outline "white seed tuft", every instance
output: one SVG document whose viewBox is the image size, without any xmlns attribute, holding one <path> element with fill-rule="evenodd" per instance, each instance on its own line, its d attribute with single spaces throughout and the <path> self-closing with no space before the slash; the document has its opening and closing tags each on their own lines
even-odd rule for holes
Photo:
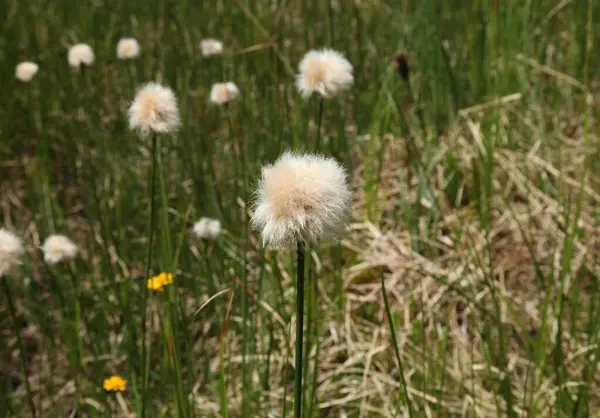
<svg viewBox="0 0 600 418">
<path fill-rule="evenodd" d="M 262 177 L 257 189 L 252 220 L 253 227 L 261 232 L 263 243 L 275 245 L 290 245 L 299 241 L 306 242 L 315 242 L 321 240 L 336 239 L 346 223 L 349 213 L 351 194 L 348 187 L 346 172 L 336 160 L 319 155 L 302 155 L 286 152 L 272 165 L 262 168 Z"/>
<path fill-rule="evenodd" d="M 203 39 L 200 43 L 201 52 L 203 56 L 207 57 L 209 56 L 222 54 L 223 50 L 223 46 L 222 42 L 214 39 Z"/>
<path fill-rule="evenodd" d="M 0 228 L 0 276 L 1 276 L 7 273 L 14 267 L 20 264 L 20 259 L 24 252 L 21 239 L 14 234 L 3 228 Z"/>
<path fill-rule="evenodd" d="M 47 237 L 42 246 L 42 250 L 44 254 L 44 261 L 51 265 L 64 261 L 69 261 L 74 259 L 78 252 L 78 248 L 76 244 L 67 237 L 63 235 L 51 235 Z"/>
<path fill-rule="evenodd" d="M 17 79 L 23 82 L 27 82 L 31 81 L 38 71 L 40 67 L 36 63 L 30 62 L 20 62 L 16 67 L 15 75 Z"/>
<path fill-rule="evenodd" d="M 123 38 L 118 41 L 117 47 L 117 58 L 123 60 L 133 59 L 138 57 L 140 55 L 141 49 L 139 44 L 137 40 L 133 38 Z"/>
<path fill-rule="evenodd" d="M 174 133 L 180 125 L 179 111 L 175 95 L 172 90 L 157 83 L 151 82 L 139 89 L 133 102 L 128 111 L 130 128 L 139 131 L 142 136 L 147 136 L 151 131 L 157 133 Z"/>
<path fill-rule="evenodd" d="M 79 68 L 83 65 L 88 66 L 93 64 L 95 58 L 94 53 L 91 47 L 86 44 L 81 43 L 73 46 L 68 50 L 68 61 L 70 66 L 75 68 Z"/>
<path fill-rule="evenodd" d="M 202 217 L 199 221 L 194 224 L 193 228 L 193 232 L 198 238 L 210 240 L 214 240 L 218 238 L 221 233 L 221 224 L 219 220 L 210 218 Z"/>
<path fill-rule="evenodd" d="M 349 61 L 339 52 L 329 49 L 314 50 L 307 53 L 300 63 L 299 68 L 299 73 L 296 80 L 296 85 L 300 93 L 303 97 L 307 98 L 316 93 L 325 98 L 330 98 L 335 96 L 343 90 L 349 89 L 354 81 L 352 73 L 353 69 Z"/>
<path fill-rule="evenodd" d="M 221 105 L 227 104 L 231 102 L 237 98 L 240 94 L 239 90 L 236 85 L 232 82 L 227 82 L 225 83 L 217 83 L 213 85 L 211 90 L 210 97 L 210 101 L 216 104 Z"/>
</svg>

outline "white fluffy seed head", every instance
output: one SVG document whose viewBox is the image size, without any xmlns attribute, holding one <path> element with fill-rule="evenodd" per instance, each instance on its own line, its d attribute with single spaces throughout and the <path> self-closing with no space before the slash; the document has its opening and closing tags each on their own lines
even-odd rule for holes
<svg viewBox="0 0 600 418">
<path fill-rule="evenodd" d="M 240 94 L 239 90 L 236 85 L 232 82 L 228 82 L 224 83 L 217 83 L 213 85 L 211 90 L 210 97 L 210 101 L 216 104 L 221 105 L 227 104 L 236 99 Z"/>
<path fill-rule="evenodd" d="M 223 46 L 222 42 L 214 39 L 203 39 L 200 43 L 201 52 L 203 56 L 207 57 L 209 56 L 222 54 L 223 50 Z"/>
<path fill-rule="evenodd" d="M 22 62 L 17 65 L 15 73 L 16 78 L 23 82 L 27 82 L 31 81 L 38 71 L 40 67 L 36 63 L 30 62 Z"/>
<path fill-rule="evenodd" d="M 3 228 L 0 228 L 0 276 L 1 276 L 9 272 L 12 268 L 20 263 L 20 258 L 24 252 L 20 237 L 19 237 Z"/>
<path fill-rule="evenodd" d="M 51 265 L 64 261 L 69 261 L 74 259 L 78 252 L 78 248 L 76 244 L 67 237 L 62 235 L 49 235 L 44 242 L 42 246 L 42 250 L 44 254 L 44 261 Z"/>
<path fill-rule="evenodd" d="M 263 167 L 261 180 L 257 189 L 252 218 L 252 226 L 261 233 L 264 244 L 281 245 L 290 245 L 299 241 L 308 242 L 336 239 L 346 223 L 349 213 L 351 195 L 347 182 L 347 177 L 344 169 L 336 160 L 319 155 L 301 155 L 286 151 L 274 164 Z"/>
<path fill-rule="evenodd" d="M 299 73 L 296 80 L 296 85 L 301 95 L 305 98 L 310 97 L 314 92 L 325 98 L 330 98 L 336 95 L 343 90 L 349 89 L 353 83 L 353 68 L 349 61 L 339 52 L 329 49 L 314 50 L 307 53 L 299 64 Z"/>
<path fill-rule="evenodd" d="M 86 44 L 81 43 L 73 46 L 68 50 L 68 62 L 71 67 L 78 68 L 83 65 L 89 66 L 93 63 L 95 58 L 94 53 L 91 47 Z"/>
<path fill-rule="evenodd" d="M 123 38 L 118 41 L 117 47 L 117 58 L 123 60 L 131 59 L 136 58 L 140 55 L 141 49 L 139 44 L 137 40 L 133 38 Z"/>
<path fill-rule="evenodd" d="M 221 233 L 221 224 L 219 220 L 210 218 L 203 217 L 193 225 L 193 232 L 198 238 L 210 240 L 214 240 L 218 238 Z"/>
<path fill-rule="evenodd" d="M 130 128 L 137 130 L 144 136 L 148 135 L 151 131 L 158 133 L 174 133 L 178 128 L 180 123 L 179 112 L 176 97 L 172 90 L 157 83 L 151 82 L 139 89 L 133 102 L 128 110 Z"/>
</svg>

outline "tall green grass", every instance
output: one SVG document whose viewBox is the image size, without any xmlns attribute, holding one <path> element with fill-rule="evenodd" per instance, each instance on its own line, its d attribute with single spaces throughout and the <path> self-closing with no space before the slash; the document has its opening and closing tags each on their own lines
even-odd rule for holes
<svg viewBox="0 0 600 418">
<path fill-rule="evenodd" d="M 355 204 L 352 225 L 340 247 L 306 253 L 313 276 L 308 282 L 311 344 L 305 354 L 305 416 L 493 416 L 592 416 L 598 408 L 598 243 L 600 172 L 597 165 L 600 49 L 597 36 L 600 2 L 535 0 L 426 2 L 402 1 L 132 1 L 72 2 L 34 0 L 27 2 L 8 1 L 0 13 L 3 93 L 0 98 L 0 224 L 22 235 L 30 250 L 19 272 L 3 281 L 0 332 L 4 346 L 1 352 L 0 416 L 30 416 L 30 398 L 38 416 L 125 416 L 125 408 L 138 416 L 288 416 L 292 414 L 294 362 L 291 334 L 295 319 L 294 252 L 264 249 L 247 224 L 254 190 L 262 166 L 287 149 L 322 152 L 340 159 L 351 173 Z M 355 85 L 348 94 L 330 101 L 301 100 L 294 87 L 294 72 L 305 51 L 326 46 L 340 50 L 354 65 Z M 139 85 L 155 79 L 172 88 L 179 99 L 183 125 L 176 135 L 145 141 L 128 129 L 126 111 Z M 38 246 L 51 233 L 66 233 L 82 247 L 74 271 L 45 267 Z M 67 47 L 83 41 L 93 46 L 97 61 L 83 72 L 71 71 L 66 62 Z M 190 234 L 191 223 L 202 215 L 220 219 L 225 231 L 216 242 L 201 242 Z M 235 81 L 242 97 L 224 110 L 207 102 L 213 82 Z M 115 47 L 122 35 L 139 39 L 142 57 L 129 63 L 116 60 Z M 25 59 L 38 62 L 41 70 L 30 84 L 14 80 L 14 65 Z M 165 293 L 147 293 L 146 279 L 165 270 L 176 277 Z M 224 40 L 225 55 L 201 58 L 198 42 L 207 36 Z M 118 395 L 102 390 L 102 381 L 114 373 L 128 379 L 127 391 Z M 408 83 L 394 69 L 394 55 L 404 53 L 411 71 Z M 152 201 L 155 205 L 154 237 L 149 236 Z M 388 290 L 384 304 L 380 277 Z"/>
</svg>

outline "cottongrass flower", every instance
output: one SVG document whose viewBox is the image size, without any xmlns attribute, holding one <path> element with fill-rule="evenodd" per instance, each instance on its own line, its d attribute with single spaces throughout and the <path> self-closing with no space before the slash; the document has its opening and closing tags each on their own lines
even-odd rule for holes
<svg viewBox="0 0 600 418">
<path fill-rule="evenodd" d="M 262 169 L 262 178 L 258 186 L 252 222 L 253 226 L 261 232 L 263 243 L 277 246 L 293 244 L 297 242 L 315 242 L 322 239 L 334 239 L 343 228 L 348 216 L 351 194 L 349 190 L 345 171 L 336 160 L 319 155 L 301 155 L 286 151 L 273 165 L 268 165 Z"/>
<path fill-rule="evenodd" d="M 114 392 L 120 391 L 124 391 L 126 390 L 127 380 L 117 375 L 114 375 L 109 378 L 104 380 L 103 387 L 105 391 L 116 391 Z"/>
<path fill-rule="evenodd" d="M 173 282 L 173 273 L 164 273 L 164 272 L 147 280 L 147 288 L 152 291 L 163 291 L 163 288 Z"/>
<path fill-rule="evenodd" d="M 240 94 L 239 90 L 236 85 L 232 82 L 226 82 L 224 83 L 217 83 L 213 85 L 211 90 L 210 97 L 210 101 L 218 105 L 226 105 L 237 98 Z"/>
<path fill-rule="evenodd" d="M 76 244 L 67 237 L 63 235 L 49 235 L 44 242 L 42 246 L 42 250 L 44 254 L 44 261 L 49 264 L 53 265 L 63 261 L 69 261 L 74 259 L 78 252 L 78 248 Z"/>
<path fill-rule="evenodd" d="M 12 268 L 20 264 L 20 259 L 24 252 L 23 246 L 19 237 L 3 228 L 0 228 L 0 282 L 2 286 L 3 302 L 6 300 L 8 307 L 8 311 L 12 320 L 12 328 L 16 334 L 16 338 L 19 349 L 20 361 L 23 366 L 26 362 L 26 358 L 23 348 L 21 333 L 22 321 L 17 317 L 17 313 L 8 278 L 6 276 Z M 30 385 L 29 372 L 24 366 L 22 369 L 25 390 L 32 416 L 36 417 L 36 411 L 35 404 Z"/>
<path fill-rule="evenodd" d="M 192 230 L 197 237 L 202 239 L 213 240 L 217 239 L 221 232 L 221 224 L 219 220 L 210 218 L 202 217 L 199 221 L 194 224 Z"/>
<path fill-rule="evenodd" d="M 140 55 L 141 50 L 140 46 L 138 42 L 135 38 L 123 38 L 118 41 L 117 47 L 117 58 L 122 60 L 126 60 L 136 58 Z"/>
<path fill-rule="evenodd" d="M 38 71 L 40 67 L 36 63 L 25 61 L 27 62 L 22 62 L 17 65 L 15 73 L 16 78 L 23 82 L 27 82 L 31 81 Z"/>
<path fill-rule="evenodd" d="M 20 264 L 20 259 L 24 252 L 21 239 L 14 234 L 3 228 L 0 228 L 0 276 L 1 276 L 7 273 L 14 267 Z"/>
<path fill-rule="evenodd" d="M 345 171 L 336 160 L 319 155 L 308 154 L 304 155 L 286 152 L 273 164 L 263 168 L 262 177 L 258 185 L 252 218 L 253 227 L 261 232 L 263 243 L 272 245 L 295 244 L 297 258 L 296 281 L 296 355 L 294 397 L 295 418 L 302 417 L 302 388 L 304 305 L 304 283 L 305 247 L 306 243 L 320 240 L 337 238 L 348 217 L 351 197 Z M 308 323 L 309 330 L 311 318 L 309 314 Z"/>
<path fill-rule="evenodd" d="M 81 43 L 73 46 L 69 49 L 68 54 L 68 61 L 70 66 L 75 68 L 79 68 L 84 65 L 87 66 L 93 64 L 95 58 L 94 53 L 91 47 L 86 44 Z"/>
<path fill-rule="evenodd" d="M 339 52 L 329 49 L 314 50 L 307 53 L 299 64 L 299 74 L 297 75 L 296 84 L 301 95 L 305 98 L 310 97 L 314 92 L 325 98 L 330 98 L 338 94 L 340 91 L 349 89 L 354 81 L 352 72 L 353 68 L 349 61 Z"/>
<path fill-rule="evenodd" d="M 168 134 L 175 132 L 180 124 L 179 111 L 176 98 L 174 93 L 171 89 L 154 82 L 150 82 L 139 89 L 128 111 L 130 128 L 138 130 L 144 137 L 151 132 Z"/>
<path fill-rule="evenodd" d="M 203 39 L 200 43 L 201 52 L 203 56 L 207 57 L 209 56 L 222 54 L 223 50 L 223 46 L 222 42 L 214 39 Z"/>
</svg>

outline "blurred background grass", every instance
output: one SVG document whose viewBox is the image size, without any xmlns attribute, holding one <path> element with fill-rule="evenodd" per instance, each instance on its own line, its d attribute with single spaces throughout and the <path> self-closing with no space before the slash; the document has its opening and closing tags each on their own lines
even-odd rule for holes
<svg viewBox="0 0 600 418">
<path fill-rule="evenodd" d="M 342 52 L 354 66 L 355 86 L 345 96 L 325 102 L 319 151 L 340 159 L 350 172 L 354 194 L 352 221 L 341 245 L 312 248 L 311 273 L 317 280 L 318 319 L 308 364 L 306 417 L 406 416 L 408 410 L 400 390 L 398 370 L 381 294 L 380 276 L 387 284 L 414 416 L 594 416 L 600 403 L 598 364 L 599 180 L 598 114 L 600 3 L 589 0 L 425 1 L 155 1 L 10 1 L 0 10 L 3 93 L 0 97 L 0 223 L 24 237 L 29 253 L 19 273 L 9 279 L 25 348 L 25 366 L 38 416 L 142 416 L 141 308 L 148 238 L 150 144 L 128 131 L 126 111 L 140 83 L 155 80 L 173 88 L 179 100 L 183 125 L 177 135 L 159 141 L 164 190 L 160 200 L 152 272 L 174 271 L 174 282 L 167 292 L 151 294 L 148 321 L 151 342 L 147 416 L 289 416 L 292 403 L 294 294 L 292 253 L 263 248 L 248 224 L 251 197 L 262 166 L 287 149 L 313 151 L 317 133 L 318 100 L 301 100 L 294 87 L 297 64 L 308 50 L 328 46 Z M 0 316 L 1 416 L 30 416 L 9 302 L 3 297 Z M 81 255 L 72 266 L 50 267 L 43 263 L 39 245 L 51 233 L 66 233 L 82 247 Z M 202 215 L 220 219 L 226 232 L 215 242 L 201 242 L 190 235 L 190 224 Z M 212 83 L 233 80 L 241 90 L 241 99 L 223 110 L 207 102 Z M 81 41 L 93 46 L 97 61 L 82 73 L 67 66 L 67 48 Z M 119 38 L 137 37 L 143 52 L 136 61 L 117 61 L 115 50 Z M 30 84 L 14 79 L 15 65 L 24 59 L 38 62 L 41 70 Z M 224 41 L 225 54 L 210 58 L 200 57 L 199 42 L 210 36 Z M 104 393 L 102 381 L 114 373 L 129 379 L 125 393 Z M 393 61 L 397 52 L 405 55 L 410 70 L 408 82 L 398 75 Z"/>
</svg>

